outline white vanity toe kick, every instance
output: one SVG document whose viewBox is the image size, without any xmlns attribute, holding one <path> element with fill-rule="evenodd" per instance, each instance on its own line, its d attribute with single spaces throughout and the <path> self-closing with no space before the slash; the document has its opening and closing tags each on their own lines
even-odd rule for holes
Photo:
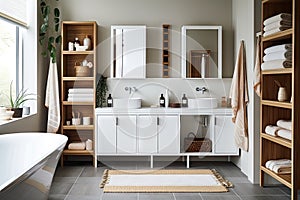
<svg viewBox="0 0 300 200">
<path fill-rule="evenodd" d="M 143 107 L 145 108 L 133 109 L 129 109 L 109 108 L 96 108 L 96 115 L 99 114 L 150 114 L 167 114 L 188 115 L 210 115 L 217 114 L 228 115 L 232 114 L 232 109 L 228 108 L 222 108 L 206 109 L 200 108 L 202 109 L 188 108 L 151 108 Z"/>
</svg>

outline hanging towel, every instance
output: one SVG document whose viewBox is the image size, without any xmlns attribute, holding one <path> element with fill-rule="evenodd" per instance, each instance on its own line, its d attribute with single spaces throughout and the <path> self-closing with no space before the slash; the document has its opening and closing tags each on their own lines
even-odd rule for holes
<svg viewBox="0 0 300 200">
<path fill-rule="evenodd" d="M 246 64 L 244 48 L 244 41 L 241 41 L 234 72 L 230 91 L 231 105 L 233 109 L 233 116 L 232 120 L 234 124 L 235 144 L 244 151 L 248 151 L 248 132 L 247 109 L 247 105 L 249 100 L 248 97 L 248 89 L 246 71 Z"/>
<path fill-rule="evenodd" d="M 52 57 L 50 60 L 48 76 L 47 84 L 46 89 L 45 105 L 48 109 L 48 117 L 47 128 L 47 132 L 55 133 L 57 132 L 60 125 L 60 108 L 59 93 L 58 80 L 57 65 L 56 63 L 52 63 Z"/>
<path fill-rule="evenodd" d="M 292 21 L 292 15 L 289 13 L 281 13 L 277 15 L 276 15 L 266 19 L 267 20 L 264 20 L 263 24 L 266 25 L 273 23 L 277 21 L 283 20 L 288 21 Z"/>
<path fill-rule="evenodd" d="M 281 127 L 288 130 L 292 130 L 292 124 L 291 120 L 278 120 L 276 124 L 277 124 L 277 126 Z"/>
<path fill-rule="evenodd" d="M 261 70 L 260 53 L 261 53 L 260 48 L 260 38 L 262 37 L 258 36 L 257 38 L 256 51 L 256 58 L 254 70 L 254 76 L 255 74 L 254 81 L 254 90 L 259 97 L 261 96 L 261 86 L 260 88 L 261 80 Z"/>
<path fill-rule="evenodd" d="M 266 48 L 264 51 L 265 54 L 268 54 L 280 51 L 284 51 L 287 50 L 292 51 L 292 44 L 283 44 L 281 45 L 277 45 Z"/>
</svg>

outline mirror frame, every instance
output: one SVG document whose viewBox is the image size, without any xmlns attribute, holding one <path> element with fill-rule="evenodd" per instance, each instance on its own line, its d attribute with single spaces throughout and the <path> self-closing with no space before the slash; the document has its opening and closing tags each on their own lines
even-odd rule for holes
<svg viewBox="0 0 300 200">
<path fill-rule="evenodd" d="M 181 72 L 182 78 L 187 79 L 204 79 L 217 78 L 222 79 L 222 26 L 211 26 L 193 25 L 184 25 L 183 27 L 182 25 L 181 36 Z M 187 65 L 186 61 L 187 56 L 186 49 L 186 36 L 187 30 L 217 30 L 218 32 L 218 59 L 217 63 L 218 69 L 218 75 L 217 77 L 197 78 L 187 77 L 187 71 L 186 69 Z"/>
</svg>

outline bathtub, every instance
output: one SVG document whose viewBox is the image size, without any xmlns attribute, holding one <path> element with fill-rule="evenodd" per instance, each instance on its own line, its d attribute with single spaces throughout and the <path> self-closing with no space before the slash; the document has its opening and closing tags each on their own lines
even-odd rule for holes
<svg viewBox="0 0 300 200">
<path fill-rule="evenodd" d="M 67 141 L 67 137 L 61 134 L 43 133 L 14 133 L 8 134 L 0 135 L 0 200 L 11 200 L 15 199 L 22 200 L 39 200 L 48 199 L 49 190 L 50 188 L 57 164 L 63 149 Z"/>
</svg>

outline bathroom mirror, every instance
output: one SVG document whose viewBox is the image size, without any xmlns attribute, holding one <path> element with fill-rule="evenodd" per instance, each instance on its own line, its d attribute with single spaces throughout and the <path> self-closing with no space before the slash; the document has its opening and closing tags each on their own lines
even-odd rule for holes
<svg viewBox="0 0 300 200">
<path fill-rule="evenodd" d="M 182 44 L 181 54 L 182 63 L 181 61 L 182 71 L 182 78 L 222 78 L 222 26 L 204 26 L 192 25 L 190 26 L 182 26 Z"/>
<path fill-rule="evenodd" d="M 111 29 L 111 78 L 146 78 L 146 68 L 145 70 L 146 64 L 146 26 L 129 26 L 123 25 L 125 26 L 112 26 Z"/>
</svg>

